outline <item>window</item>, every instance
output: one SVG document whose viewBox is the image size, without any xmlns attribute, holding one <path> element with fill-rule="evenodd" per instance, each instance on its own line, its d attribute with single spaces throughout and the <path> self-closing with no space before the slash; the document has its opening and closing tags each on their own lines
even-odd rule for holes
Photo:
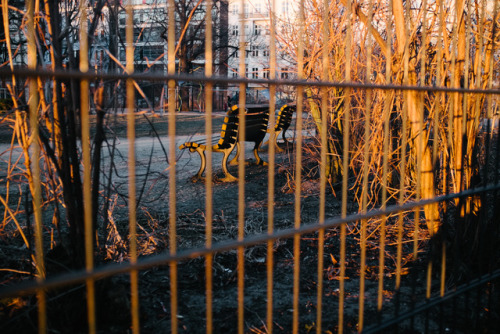
<svg viewBox="0 0 500 334">
<path fill-rule="evenodd" d="M 262 27 L 260 25 L 256 24 L 254 24 L 254 35 L 260 35 L 261 33 Z"/>
<path fill-rule="evenodd" d="M 266 25 L 265 28 L 265 33 L 266 35 L 270 35 L 270 29 L 269 25 Z"/>
<path fill-rule="evenodd" d="M 252 68 L 252 78 L 254 79 L 258 79 L 259 75 L 259 71 L 258 73 L 259 69 L 257 68 Z"/>
<path fill-rule="evenodd" d="M 239 56 L 239 54 L 237 50 L 233 53 L 233 57 L 235 58 L 238 58 Z"/>
<path fill-rule="evenodd" d="M 153 45 L 155 46 L 147 45 L 149 46 L 144 46 L 139 49 L 136 49 L 136 60 L 142 60 L 147 59 L 151 61 L 163 58 L 164 52 L 164 46 L 162 45 Z"/>
<path fill-rule="evenodd" d="M 238 25 L 232 25 L 232 35 L 234 36 L 238 36 L 239 32 L 239 28 Z"/>
<path fill-rule="evenodd" d="M 236 70 L 233 70 L 232 72 L 232 76 L 233 78 L 237 78 L 238 76 L 238 74 Z"/>
<path fill-rule="evenodd" d="M 145 22 L 145 18 L 144 11 L 141 10 L 135 13 L 134 14 L 134 19 L 135 23 L 137 23 L 141 24 Z"/>
<path fill-rule="evenodd" d="M 244 17 L 248 17 L 249 13 L 249 5 L 250 4 L 246 3 L 244 5 Z"/>
<path fill-rule="evenodd" d="M 264 68 L 263 71 L 263 78 L 268 79 L 269 79 L 269 72 L 270 74 L 269 68 Z"/>
<path fill-rule="evenodd" d="M 285 14 L 289 13 L 289 8 L 290 6 L 288 1 L 284 1 L 282 4 L 282 13 Z"/>
<path fill-rule="evenodd" d="M 252 48 L 252 56 L 254 57 L 258 57 L 259 55 L 259 50 L 258 46 L 254 46 L 250 47 Z"/>
<path fill-rule="evenodd" d="M 255 9 L 255 13 L 261 13 L 261 5 L 262 4 L 259 3 L 255 4 L 254 11 Z"/>
<path fill-rule="evenodd" d="M 135 28 L 134 31 L 134 42 L 143 42 L 144 38 L 144 30 L 140 28 Z M 124 28 L 124 37 L 126 33 Z"/>
<path fill-rule="evenodd" d="M 282 68 L 281 71 L 281 79 L 288 79 L 288 68 Z"/>
<path fill-rule="evenodd" d="M 163 30 L 160 28 L 150 28 L 150 29 L 144 31 L 145 39 L 145 41 L 150 42 L 163 42 L 163 38 L 162 36 Z"/>
<path fill-rule="evenodd" d="M 249 70 L 248 67 L 245 67 L 245 78 L 248 78 L 248 73 L 249 75 L 248 70 Z"/>
<path fill-rule="evenodd" d="M 239 10 L 238 5 L 239 4 L 232 4 L 231 7 L 231 11 L 230 9 L 231 14 L 236 15 L 237 15 Z"/>
<path fill-rule="evenodd" d="M 263 56 L 265 57 L 269 57 L 270 53 L 270 51 L 266 49 L 264 49 L 263 52 Z"/>
</svg>

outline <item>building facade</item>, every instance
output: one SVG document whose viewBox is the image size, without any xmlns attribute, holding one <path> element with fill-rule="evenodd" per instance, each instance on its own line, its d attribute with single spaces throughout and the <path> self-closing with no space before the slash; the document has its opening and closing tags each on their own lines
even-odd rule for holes
<svg viewBox="0 0 500 334">
<path fill-rule="evenodd" d="M 266 0 L 252 0 L 244 1 L 243 6 L 240 0 L 229 0 L 229 36 L 230 44 L 228 48 L 228 76 L 234 78 L 242 77 L 239 71 L 241 57 L 244 57 L 245 69 L 243 77 L 251 79 L 270 79 L 270 35 L 271 13 L 270 2 Z M 281 27 L 290 23 L 297 17 L 295 4 L 295 0 L 275 0 L 276 31 L 279 35 Z M 285 80 L 293 77 L 293 62 L 282 45 L 277 41 L 271 41 L 276 43 L 277 60 L 275 78 Z M 253 84 L 248 84 L 247 100 L 256 103 L 268 101 L 269 97 L 266 85 Z M 241 34 L 244 34 L 245 46 L 244 54 L 239 48 Z M 238 89 L 235 85 L 232 89 L 233 93 Z M 283 95 L 284 91 L 277 94 Z"/>
<path fill-rule="evenodd" d="M 239 67 L 240 58 L 244 56 L 245 68 L 244 77 L 251 79 L 265 79 L 270 77 L 270 9 L 268 0 L 246 0 L 243 4 L 238 0 L 214 0 L 213 5 L 213 67 L 215 76 L 234 78 L 240 78 Z M 99 72 L 119 73 L 124 71 L 126 61 L 125 52 L 127 45 L 125 36 L 126 26 L 125 1 L 117 0 L 108 2 L 100 8 L 94 8 L 98 3 L 88 3 L 89 27 L 96 23 L 91 32 L 89 51 L 90 69 Z M 168 4 L 167 0 L 132 0 L 133 9 L 134 35 L 134 63 L 135 73 L 167 73 L 167 56 Z M 176 0 L 176 72 L 186 74 L 203 75 L 205 70 L 205 48 L 206 12 L 205 3 L 194 0 Z M 59 14 L 59 30 L 71 36 L 62 40 L 61 53 L 63 67 L 78 69 L 79 49 L 79 2 L 61 2 Z M 9 11 L 10 39 L 14 66 L 21 67 L 26 66 L 26 39 L 21 28 L 22 20 L 21 12 Z M 167 98 L 166 84 L 159 82 L 143 82 L 139 83 L 140 90 L 137 94 L 137 106 L 147 108 L 164 108 Z M 190 82 L 178 82 L 177 92 L 180 110 L 202 110 L 204 101 L 204 88 L 202 84 L 194 84 Z M 235 94 L 238 90 L 237 85 L 220 83 L 214 90 L 215 108 L 220 109 L 227 107 L 227 97 Z M 276 78 L 286 79 L 291 77 L 293 64 L 282 56 L 283 50 L 278 47 Z M 285 17 L 292 17 L 296 14 L 292 5 L 295 0 L 276 0 L 276 16 L 279 22 Z M 51 63 L 50 50 L 51 36 L 46 34 L 45 48 L 40 49 L 39 63 L 42 67 L 49 68 Z M 249 84 L 248 88 L 256 99 L 265 96 L 265 85 Z M 0 56 L 4 65 L 8 63 L 8 54 L 5 43 L 0 43 Z M 8 96 L 5 79 L 0 88 L 0 98 Z M 241 52 L 238 47 L 242 33 L 245 37 L 245 51 Z M 123 95 L 118 92 L 117 103 L 123 103 Z M 15 14 L 20 16 L 17 20 L 11 17 Z M 24 3 L 19 2 L 19 7 L 24 7 Z"/>
</svg>

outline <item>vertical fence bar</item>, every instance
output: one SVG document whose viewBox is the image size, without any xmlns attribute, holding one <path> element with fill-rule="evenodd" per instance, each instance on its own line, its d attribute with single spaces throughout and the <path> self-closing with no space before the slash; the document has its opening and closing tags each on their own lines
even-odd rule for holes
<svg viewBox="0 0 500 334">
<path fill-rule="evenodd" d="M 471 66 L 471 58 L 470 51 L 471 47 L 472 23 L 471 1 L 467 1 L 466 15 L 467 25 L 466 31 L 465 42 L 465 54 L 464 73 L 469 73 Z M 466 93 L 464 95 L 462 107 L 464 116 L 462 119 L 462 134 L 466 139 L 468 135 L 467 124 L 468 126 L 469 110 L 470 106 L 469 103 L 469 99 L 473 94 Z M 461 154 L 463 159 L 462 166 L 464 166 L 464 169 L 469 169 L 469 165 L 468 160 L 466 154 Z M 464 89 L 470 89 L 470 80 L 467 74 L 467 77 L 464 81 Z M 469 188 L 468 176 L 466 179 L 461 189 L 461 190 Z M 463 152 L 467 152 L 467 148 L 466 146 Z M 469 202 L 469 199 L 465 199 L 464 201 Z"/>
<path fill-rule="evenodd" d="M 292 302 L 293 308 L 292 333 L 297 334 L 299 330 L 299 318 L 300 314 L 299 310 L 300 290 L 300 246 L 301 234 L 295 234 L 293 240 L 293 300 Z M 295 212 L 294 221 L 294 228 L 299 229 L 301 224 L 300 213 Z M 297 209 L 297 206 L 294 208 Z"/>
<path fill-rule="evenodd" d="M 382 189 L 382 202 L 381 209 L 385 211 L 387 204 L 387 194 L 388 172 L 389 149 L 390 135 L 390 121 L 392 105 L 392 102 L 394 98 L 394 91 L 390 91 L 389 98 L 386 98 L 384 102 L 384 117 L 383 162 Z M 381 225 L 379 259 L 378 291 L 377 304 L 377 311 L 382 311 L 384 287 L 385 253 L 386 224 L 387 220 L 387 214 L 382 217 Z M 386 63 L 386 73 L 385 82 L 387 86 L 392 82 L 392 54 L 391 50 L 392 38 L 392 0 L 390 0 L 387 7 L 386 24 Z"/>
<path fill-rule="evenodd" d="M 399 297 L 401 281 L 402 251 L 402 240 L 404 228 L 404 220 L 405 212 L 400 211 L 398 214 L 397 231 L 397 252 L 396 275 L 395 286 L 398 295 L 398 299 L 396 307 L 396 313 L 399 311 Z M 407 92 L 403 92 L 403 97 L 401 115 L 402 120 L 401 131 L 401 150 L 400 175 L 405 175 L 406 171 L 406 157 L 407 135 L 407 125 L 408 105 Z M 409 24 L 410 18 L 409 7 L 409 3 L 407 0 L 404 17 L 404 35 L 403 67 L 403 85 L 408 85 L 409 81 L 408 75 L 409 73 L 409 47 L 410 39 Z M 405 177 L 400 177 L 398 205 L 404 205 L 406 188 L 405 187 Z M 403 41 L 398 38 L 398 43 L 402 43 Z M 402 3 L 394 2 L 401 6 L 402 6 Z M 397 8 L 403 11 L 402 7 Z"/>
<path fill-rule="evenodd" d="M 345 218 L 347 215 L 348 186 L 349 164 L 349 144 L 351 97 L 351 89 L 346 86 L 345 93 L 345 103 L 343 132 L 343 136 L 342 189 L 341 218 Z M 344 314 L 345 292 L 346 252 L 346 224 L 342 224 L 340 228 L 340 264 L 339 291 L 338 330 L 339 334 L 342 334 L 344 329 Z M 351 82 L 351 61 L 352 17 L 352 4 L 351 0 L 347 0 L 346 14 L 347 26 L 345 52 L 345 78 L 346 82 Z"/>
<path fill-rule="evenodd" d="M 325 221 L 326 191 L 327 178 L 326 174 L 327 168 L 327 152 L 329 151 L 328 126 L 328 101 L 329 89 L 326 87 L 321 87 L 321 130 L 320 135 L 321 145 L 320 168 L 320 188 L 319 211 L 319 224 L 323 225 Z M 321 334 L 322 320 L 322 307 L 323 285 L 324 253 L 324 240 L 325 230 L 321 228 L 318 232 L 318 253 L 317 276 L 317 319 L 316 332 Z M 321 78 L 324 82 L 328 81 L 329 67 L 329 52 L 330 48 L 329 29 L 329 0 L 323 0 L 323 18 L 322 29 L 323 45 L 321 58 L 322 60 L 322 69 Z"/>
<path fill-rule="evenodd" d="M 169 177 L 169 253 L 174 256 L 177 252 L 177 248 L 176 241 L 177 237 L 176 224 L 176 142 L 175 144 L 176 133 L 175 121 L 176 101 L 175 90 L 176 84 L 175 80 L 168 80 L 168 126 L 169 148 L 169 160 L 170 164 Z M 168 60 L 167 71 L 169 75 L 175 75 L 175 0 L 168 0 L 168 5 L 167 9 L 168 13 L 168 39 L 167 44 Z M 171 314 L 171 333 L 177 334 L 178 330 L 178 321 L 177 317 L 178 307 L 178 283 L 177 262 L 170 262 L 170 282 L 171 298 L 170 302 Z"/>
<path fill-rule="evenodd" d="M 481 1 L 481 8 L 475 8 L 475 14 L 479 13 L 479 17 L 476 19 L 479 21 L 478 26 L 478 31 L 477 36 L 476 45 L 479 44 L 476 50 L 475 58 L 475 66 L 474 70 L 475 74 L 475 88 L 479 88 L 482 87 L 482 70 L 481 72 L 482 58 L 483 54 L 482 54 L 484 39 L 483 40 L 484 25 L 485 5 L 485 1 Z M 474 112 L 474 128 L 480 127 L 481 108 L 480 104 L 481 102 L 479 96 L 475 99 Z M 479 2 L 476 2 L 476 6 L 480 6 Z"/>
<path fill-rule="evenodd" d="M 447 135 L 448 141 L 448 159 L 445 160 L 446 164 L 443 170 L 444 176 L 443 189 L 445 193 L 451 192 L 455 193 L 461 190 L 462 177 L 461 154 L 457 153 L 462 151 L 462 136 L 458 134 L 460 133 L 460 118 L 463 114 L 463 110 L 460 109 L 459 100 L 460 96 L 458 92 L 451 93 L 450 104 L 448 112 L 448 131 Z M 454 1 L 455 8 L 452 27 L 451 56 L 451 85 L 456 88 L 459 88 L 460 82 L 460 67 L 462 64 L 457 64 L 457 60 L 460 61 L 460 49 L 458 31 L 460 29 L 461 21 L 460 17 L 464 9 L 458 7 L 459 1 Z M 446 260 L 446 244 L 444 239 L 441 246 L 441 255 L 440 286 L 439 293 L 441 297 L 444 296 L 445 290 Z M 445 212 L 446 212 L 448 203 L 444 202 Z M 457 198 L 454 204 L 460 204 Z M 450 177 L 451 189 L 448 185 Z M 440 330 L 442 327 L 442 322 L 440 322 Z"/>
<path fill-rule="evenodd" d="M 301 234 L 295 234 L 293 241 L 293 312 L 292 333 L 297 334 L 299 330 L 299 314 L 300 280 L 300 244 Z M 295 214 L 294 225 L 295 229 L 299 229 L 301 220 L 299 215 L 297 213 Z"/>
<path fill-rule="evenodd" d="M 495 57 L 494 54 L 496 50 L 495 47 L 496 41 L 497 23 L 496 18 L 498 14 L 499 6 L 498 1 L 495 1 L 494 4 L 492 16 L 491 49 L 491 57 L 489 58 L 489 62 L 488 66 L 489 70 L 488 79 L 488 88 L 489 90 L 493 89 L 493 83 L 494 61 Z M 493 94 L 488 94 L 488 102 L 489 108 L 487 108 L 488 112 L 488 119 L 491 119 L 493 116 Z M 495 123 L 493 123 L 493 131 L 495 127 Z M 494 131 L 490 134 L 493 135 Z M 498 147 L 497 150 L 498 153 Z"/>
<path fill-rule="evenodd" d="M 274 232 L 274 202 L 275 182 L 274 178 L 275 168 L 275 149 L 274 140 L 276 136 L 275 129 L 275 105 L 276 85 L 270 85 L 269 118 L 270 122 L 269 127 L 271 132 L 268 147 L 269 153 L 268 186 L 268 226 L 267 233 L 271 236 Z M 273 249 L 274 241 L 270 239 L 267 243 L 267 259 L 266 263 L 267 279 L 267 290 L 266 319 L 267 333 L 273 334 L 273 288 L 274 284 L 273 279 L 274 256 Z M 276 30 L 275 26 L 276 22 L 275 12 L 276 6 L 275 0 L 271 0 L 270 16 L 270 70 L 270 79 L 275 81 L 276 75 L 276 46 L 275 42 L 276 38 Z"/>
<path fill-rule="evenodd" d="M 239 87 L 239 115 L 238 138 L 240 149 L 240 155 L 238 163 L 238 241 L 244 240 L 245 220 L 245 141 L 246 123 L 245 114 L 246 92 L 246 83 L 241 83 Z M 238 300 L 238 316 L 237 325 L 239 334 L 243 334 L 244 330 L 244 269 L 245 264 L 244 253 L 244 247 L 238 247 L 237 252 L 237 270 Z M 246 78 L 246 67 L 245 63 L 246 53 L 246 45 L 245 16 L 249 14 L 245 12 L 245 0 L 240 0 L 240 32 L 241 30 L 239 45 L 240 60 L 239 67 L 239 74 L 241 78 Z"/>
<path fill-rule="evenodd" d="M 127 125 L 128 153 L 128 184 L 129 200 L 128 204 L 129 216 L 129 252 L 130 262 L 134 264 L 137 260 L 136 203 L 136 184 L 135 161 L 135 99 L 134 82 L 130 78 L 126 80 Z M 126 12 L 126 71 L 128 75 L 134 73 L 134 41 L 133 28 L 134 24 L 133 17 L 133 1 L 129 0 L 125 8 Z M 132 328 L 133 333 L 139 333 L 139 303 L 138 280 L 138 271 L 133 269 L 130 273 L 131 293 L 131 306 Z"/>
<path fill-rule="evenodd" d="M 463 112 L 461 134 L 465 141 L 461 154 L 461 164 L 463 168 L 463 173 L 465 176 L 460 188 L 460 192 L 470 187 L 469 177 L 470 173 L 470 166 L 468 156 L 466 152 L 468 151 L 467 144 L 469 135 L 468 133 L 469 113 L 470 105 L 469 100 L 473 94 L 463 93 L 462 108 Z M 464 89 L 469 89 L 471 83 L 469 78 L 471 57 L 470 53 L 471 45 L 472 24 L 471 1 L 467 1 L 467 5 L 463 19 L 466 20 L 465 43 L 464 75 Z M 464 224 L 457 224 L 457 230 L 456 235 L 463 235 L 464 228 Z M 465 203 L 461 206 L 470 207 L 471 202 L 471 198 L 464 198 L 461 200 Z M 454 256 L 460 256 L 458 247 L 454 247 Z"/>
<path fill-rule="evenodd" d="M 403 241 L 402 242 L 404 227 L 404 220 L 405 212 L 401 211 L 398 213 L 397 230 L 397 249 L 396 272 L 395 288 L 397 292 L 397 297 L 398 299 L 396 309 L 396 314 L 399 309 L 399 296 L 401 283 L 402 263 L 402 255 L 403 251 L 402 247 Z M 403 101 L 402 118 L 402 134 L 401 153 L 400 172 L 403 176 L 406 169 L 406 156 L 407 134 L 407 103 Z M 401 176 L 399 188 L 399 193 L 398 204 L 403 206 L 405 199 L 405 178 Z"/>
<path fill-rule="evenodd" d="M 88 79 L 82 79 L 81 84 L 81 123 L 82 139 L 81 143 L 82 147 L 83 165 L 84 169 L 83 182 L 84 215 L 85 237 L 85 255 L 86 271 L 90 273 L 93 269 L 94 265 L 93 260 L 93 237 L 92 208 L 91 185 L 91 169 L 90 146 L 89 109 L 89 83 Z M 87 72 L 89 69 L 89 62 L 88 55 L 89 51 L 88 40 L 88 28 L 87 1 L 81 1 L 79 10 L 80 12 L 80 72 Z M 95 305 L 95 292 L 94 281 L 91 279 L 86 280 L 87 294 L 87 313 L 89 333 L 96 333 Z"/>
<path fill-rule="evenodd" d="M 459 95 L 457 91 L 453 93 L 451 93 L 450 102 L 448 124 L 448 141 L 449 163 L 449 174 L 451 186 L 451 192 L 457 192 L 457 182 L 462 171 L 457 168 L 456 161 L 453 161 L 453 152 L 458 149 L 458 141 L 456 129 L 456 125 L 458 120 L 458 103 Z M 459 71 L 459 65 L 457 65 L 458 35 L 459 16 L 457 4 L 461 0 L 455 0 L 454 7 L 454 11 L 452 29 L 451 58 L 451 64 L 450 68 L 451 72 L 451 83 L 452 87 L 459 87 L 459 75 L 457 75 L 457 71 Z"/>
<path fill-rule="evenodd" d="M 486 27 L 484 35 L 487 35 L 486 40 L 484 60 L 484 80 L 483 87 L 491 88 L 493 79 L 492 79 L 494 51 L 493 44 L 494 46 L 495 35 L 494 8 L 486 8 L 487 12 L 486 17 L 491 16 L 491 37 L 488 36 L 490 34 L 490 30 Z M 494 129 L 492 101 L 491 95 L 484 96 L 484 108 L 486 111 L 482 123 L 486 122 L 485 152 L 489 152 L 493 145 L 494 133 Z M 493 183 L 494 179 L 492 174 L 495 170 L 493 156 L 489 154 L 486 154 L 484 163 L 485 165 L 485 172 L 487 183 Z M 485 253 L 493 246 L 489 244 L 482 243 L 482 253 L 481 258 L 488 258 Z M 491 197 L 485 196 L 481 203 L 481 206 L 490 207 L 492 202 Z M 482 217 L 487 221 L 491 221 L 492 213 L 485 213 L 483 210 Z M 484 268 L 491 272 L 491 261 L 484 260 Z M 488 222 L 484 225 L 492 224 Z M 483 229 L 487 228 L 485 225 Z M 488 18 L 486 20 L 490 21 Z"/>
<path fill-rule="evenodd" d="M 442 75 L 444 78 L 442 59 L 445 46 L 443 39 L 443 31 L 445 31 L 445 24 L 443 4 L 441 0 L 437 3 L 438 19 L 437 33 L 438 37 L 436 44 L 437 46 L 438 44 L 436 71 L 436 81 L 438 85 L 443 85 Z M 441 111 L 441 102 L 444 95 L 442 92 L 437 92 L 437 100 L 434 114 L 433 125 L 434 138 L 433 143 L 432 152 L 433 166 L 437 166 L 439 157 L 438 154 L 438 146 L 440 145 L 439 122 Z M 426 297 L 428 300 L 431 296 L 432 289 L 431 283 L 433 262 L 431 258 L 428 263 L 427 267 L 426 282 Z M 431 236 L 434 229 L 434 221 L 431 221 Z M 439 171 L 435 170 L 435 174 L 437 175 Z"/>
<path fill-rule="evenodd" d="M 422 165 L 422 157 L 424 148 L 424 125 L 425 103 L 425 92 L 419 92 L 418 99 L 420 115 L 418 121 L 418 134 L 416 134 L 417 145 L 416 146 L 417 150 L 416 155 L 417 164 L 416 187 L 416 196 L 415 200 L 418 202 L 421 198 L 421 187 Z M 426 66 L 427 56 L 426 58 L 427 50 L 427 0 L 423 0 L 422 7 L 422 29 L 421 38 L 422 40 L 420 54 L 420 71 L 419 86 L 425 86 Z M 413 260 L 417 260 L 418 252 L 419 230 L 421 207 L 416 207 L 414 211 L 414 222 L 413 255 Z"/>
<path fill-rule="evenodd" d="M 41 193 L 40 162 L 40 150 L 38 120 L 38 106 L 39 98 L 37 88 L 37 81 L 36 77 L 29 77 L 29 98 L 28 102 L 29 106 L 31 141 L 30 148 L 32 152 L 32 157 L 30 166 L 32 177 L 30 188 L 33 199 L 33 211 L 35 218 L 35 227 L 34 231 L 35 237 L 35 256 L 37 273 L 36 278 L 38 282 L 42 282 L 46 275 L 44 262 L 42 214 L 41 206 L 42 202 Z M 38 14 L 38 9 L 35 9 L 35 4 L 33 0 L 29 0 L 26 4 L 27 8 L 26 13 L 26 18 L 28 58 L 28 68 L 34 72 L 36 71 L 37 65 L 35 26 L 35 10 Z M 37 290 L 38 314 L 38 333 L 47 333 L 47 318 L 46 295 L 44 290 Z"/>
<path fill-rule="evenodd" d="M 486 37 L 488 29 L 488 10 L 486 0 L 481 1 L 480 20 L 480 35 L 479 39 L 480 43 L 480 60 L 478 64 L 477 72 L 481 73 L 477 87 L 485 88 L 488 83 L 488 78 L 485 74 L 487 73 L 489 64 L 487 63 L 488 55 L 488 51 L 489 37 Z M 485 152 L 489 152 L 492 134 L 490 133 L 491 129 L 491 122 L 490 113 L 488 109 L 487 97 L 481 93 L 476 100 L 479 104 L 478 115 L 475 116 L 479 118 L 477 125 L 485 135 L 484 146 Z M 486 270 L 488 265 L 486 260 L 487 256 L 487 245 L 483 242 L 479 244 L 478 256 L 479 258 L 479 266 L 480 270 Z M 490 183 L 490 177 L 489 172 L 491 167 L 490 164 L 490 154 L 485 154 L 484 161 L 485 166 L 484 170 L 486 182 Z M 484 222 L 478 229 L 480 236 L 484 236 L 488 222 Z M 483 201 L 481 199 L 481 206 L 488 207 L 488 198 L 486 195 Z M 483 219 L 488 220 L 488 214 L 483 211 L 480 215 Z M 478 288 L 477 293 L 478 304 L 479 306 L 480 293 L 480 289 Z M 476 310 L 478 319 L 480 311 Z"/>
<path fill-rule="evenodd" d="M 448 93 L 444 92 L 443 97 L 444 103 L 442 111 L 442 117 L 447 121 L 447 125 L 442 125 L 443 132 L 442 137 L 442 147 L 443 145 L 441 161 L 441 180 L 442 194 L 447 194 L 449 186 L 448 183 L 448 173 L 450 154 L 451 147 L 450 143 L 451 141 L 449 131 L 451 127 L 450 125 L 451 121 L 450 110 Z M 449 78 L 447 64 L 451 59 L 453 50 L 449 50 L 450 45 L 448 33 L 448 19 L 449 11 L 442 12 L 442 15 L 447 14 L 445 17 L 444 15 L 442 23 L 441 21 L 443 42 L 444 46 L 446 59 L 443 65 L 443 78 L 446 82 Z M 442 204 L 445 211 L 447 210 L 448 204 L 445 200 Z"/>
<path fill-rule="evenodd" d="M 297 134 L 295 145 L 295 182 L 294 205 L 294 215 L 295 227 L 298 221 L 300 225 L 301 207 L 301 195 L 302 173 L 302 146 L 303 134 L 302 136 L 303 121 L 302 117 L 303 113 L 303 100 L 304 86 L 297 86 L 297 93 L 296 118 L 296 136 Z M 305 27 L 305 15 L 304 0 L 300 0 L 299 6 L 299 36 L 297 50 L 297 69 L 298 79 L 304 79 L 304 49 Z M 318 321 L 318 325 L 320 328 L 320 324 Z"/>
<path fill-rule="evenodd" d="M 494 165 L 495 170 L 500 170 L 500 151 L 499 147 L 500 143 L 500 120 L 498 116 L 493 116 L 493 126 L 491 134 L 492 138 L 495 133 L 495 128 L 497 133 L 496 148 L 496 155 L 494 159 L 495 163 Z M 488 89 L 492 90 L 493 86 L 494 58 L 496 47 L 496 39 L 492 38 L 492 53 L 489 66 L 490 70 L 488 81 Z M 495 19 L 499 13 L 499 5 L 498 1 L 496 1 L 493 9 L 493 13 L 492 17 L 494 18 L 492 21 L 493 26 L 492 29 L 492 36 L 496 36 L 497 32 L 497 22 Z M 488 104 L 490 109 L 493 111 L 494 104 L 493 103 L 493 95 L 491 94 L 488 96 L 489 100 Z M 499 173 L 495 173 L 494 180 L 494 184 L 498 184 L 499 177 Z M 498 203 L 498 191 L 496 191 L 494 195 L 494 203 Z M 497 103 L 495 108 L 500 109 L 500 107 L 498 104 L 498 98 L 496 98 Z M 498 226 L 496 230 L 498 232 Z"/>
<path fill-rule="evenodd" d="M 368 191 L 368 182 L 370 158 L 370 145 L 371 107 L 372 91 L 369 87 L 366 91 L 365 104 L 364 137 L 363 166 L 362 195 L 362 202 L 361 213 L 367 213 Z M 358 332 L 362 332 L 364 327 L 365 288 L 366 254 L 366 241 L 367 220 L 362 218 L 361 222 L 360 245 L 360 282 L 358 320 Z M 372 69 L 372 25 L 368 24 L 366 62 L 366 73 L 365 82 L 370 85 L 371 81 Z M 368 22 L 372 22 L 373 12 L 373 0 L 370 0 L 368 5 L 369 9 L 368 18 Z"/>
<path fill-rule="evenodd" d="M 206 154 L 207 157 L 205 187 L 206 191 L 205 202 L 205 208 L 206 212 L 205 217 L 206 226 L 205 231 L 205 244 L 207 248 L 212 248 L 213 200 L 213 190 L 212 185 L 213 181 L 212 172 L 212 126 L 213 104 L 213 82 L 207 82 L 205 88 L 205 103 L 206 107 L 205 116 Z M 213 59 L 212 55 L 213 49 L 212 41 L 213 37 L 212 30 L 212 9 L 213 5 L 212 0 L 206 0 L 205 37 L 205 76 L 210 79 L 213 74 Z M 211 334 L 213 331 L 213 272 L 212 268 L 213 264 L 213 254 L 206 255 L 205 271 L 206 277 L 206 333 Z"/>
</svg>

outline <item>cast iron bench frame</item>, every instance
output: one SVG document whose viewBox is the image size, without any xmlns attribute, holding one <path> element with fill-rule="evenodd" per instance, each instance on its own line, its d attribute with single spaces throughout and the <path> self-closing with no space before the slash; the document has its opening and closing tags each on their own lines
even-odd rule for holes
<svg viewBox="0 0 500 334">
<path fill-rule="evenodd" d="M 217 144 L 211 146 L 213 152 L 223 153 L 222 166 L 224 177 L 219 181 L 226 182 L 233 182 L 237 180 L 237 178 L 230 174 L 227 167 L 227 162 L 230 155 L 237 143 L 239 123 L 238 112 L 238 108 L 234 105 L 228 112 L 227 117 L 226 115 L 221 129 L 220 138 Z M 188 148 L 191 153 L 196 152 L 200 155 L 201 163 L 199 171 L 192 178 L 193 183 L 194 182 L 205 179 L 202 177 L 206 167 L 206 159 L 205 152 L 207 148 L 207 145 L 192 141 L 190 142 L 186 142 L 178 147 L 181 150 Z"/>
</svg>

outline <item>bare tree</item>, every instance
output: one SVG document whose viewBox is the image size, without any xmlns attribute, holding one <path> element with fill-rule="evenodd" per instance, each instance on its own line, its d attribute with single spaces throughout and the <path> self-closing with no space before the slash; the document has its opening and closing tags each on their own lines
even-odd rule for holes
<svg viewBox="0 0 500 334">
<path fill-rule="evenodd" d="M 205 49 L 206 7 L 204 1 L 194 0 L 181 0 L 175 2 L 176 22 L 176 45 L 175 54 L 178 61 L 177 69 L 178 73 L 195 74 L 203 75 L 205 61 L 204 57 Z M 216 0 L 212 7 L 215 12 L 212 16 L 213 40 L 214 59 L 216 67 L 220 72 L 216 74 L 223 76 L 227 74 L 227 70 L 226 66 L 228 57 L 228 33 L 227 18 L 228 12 L 227 1 L 223 0 Z M 190 104 L 190 87 L 184 83 L 179 83 L 179 99 L 181 102 L 181 110 L 189 110 Z M 167 38 L 166 33 L 168 25 L 166 17 L 152 17 L 153 22 L 162 26 L 164 32 L 162 36 L 166 40 Z"/>
<path fill-rule="evenodd" d="M 82 179 L 80 170 L 82 166 L 80 146 L 79 142 L 81 134 L 80 119 L 80 82 L 76 79 L 39 79 L 37 85 L 40 98 L 39 109 L 39 137 L 42 150 L 42 182 L 49 199 L 44 205 L 53 215 L 52 221 L 59 232 L 67 227 L 69 238 L 64 237 L 65 233 L 59 233 L 59 244 L 67 250 L 72 266 L 81 267 L 84 263 L 84 236 Z M 66 69 L 78 70 L 79 66 L 78 44 L 79 34 L 78 26 L 79 16 L 78 2 L 59 2 L 43 1 L 35 12 L 35 27 L 37 42 L 37 67 L 48 67 L 55 71 L 62 71 Z M 31 141 L 26 107 L 23 101 L 24 88 L 14 78 L 9 82 L 11 95 L 15 109 L 15 117 L 10 119 L 14 132 L 15 140 L 23 150 L 25 165 L 24 174 L 28 184 L 32 183 L 29 146 Z M 93 21 L 88 25 L 90 46 L 94 44 L 95 33 L 102 22 L 105 1 L 95 1 L 90 9 Z M 20 46 L 14 46 L 11 42 L 11 48 L 15 48 L 4 66 L 23 66 L 22 54 L 16 57 L 16 52 L 24 47 L 23 43 L 24 39 L 19 37 Z M 8 16 L 4 16 L 4 31 L 9 31 L 16 22 L 6 22 L 7 17 L 11 20 L 15 15 L 23 12 L 22 8 L 9 7 Z M 96 137 L 95 145 L 94 170 L 99 171 L 99 154 L 102 138 Z M 20 16 L 20 34 L 24 35 L 24 22 Z M 12 162 L 11 171 L 19 167 L 17 163 Z M 94 188 L 99 188 L 99 180 L 95 178 Z M 10 41 L 12 36 L 5 36 Z"/>
</svg>

